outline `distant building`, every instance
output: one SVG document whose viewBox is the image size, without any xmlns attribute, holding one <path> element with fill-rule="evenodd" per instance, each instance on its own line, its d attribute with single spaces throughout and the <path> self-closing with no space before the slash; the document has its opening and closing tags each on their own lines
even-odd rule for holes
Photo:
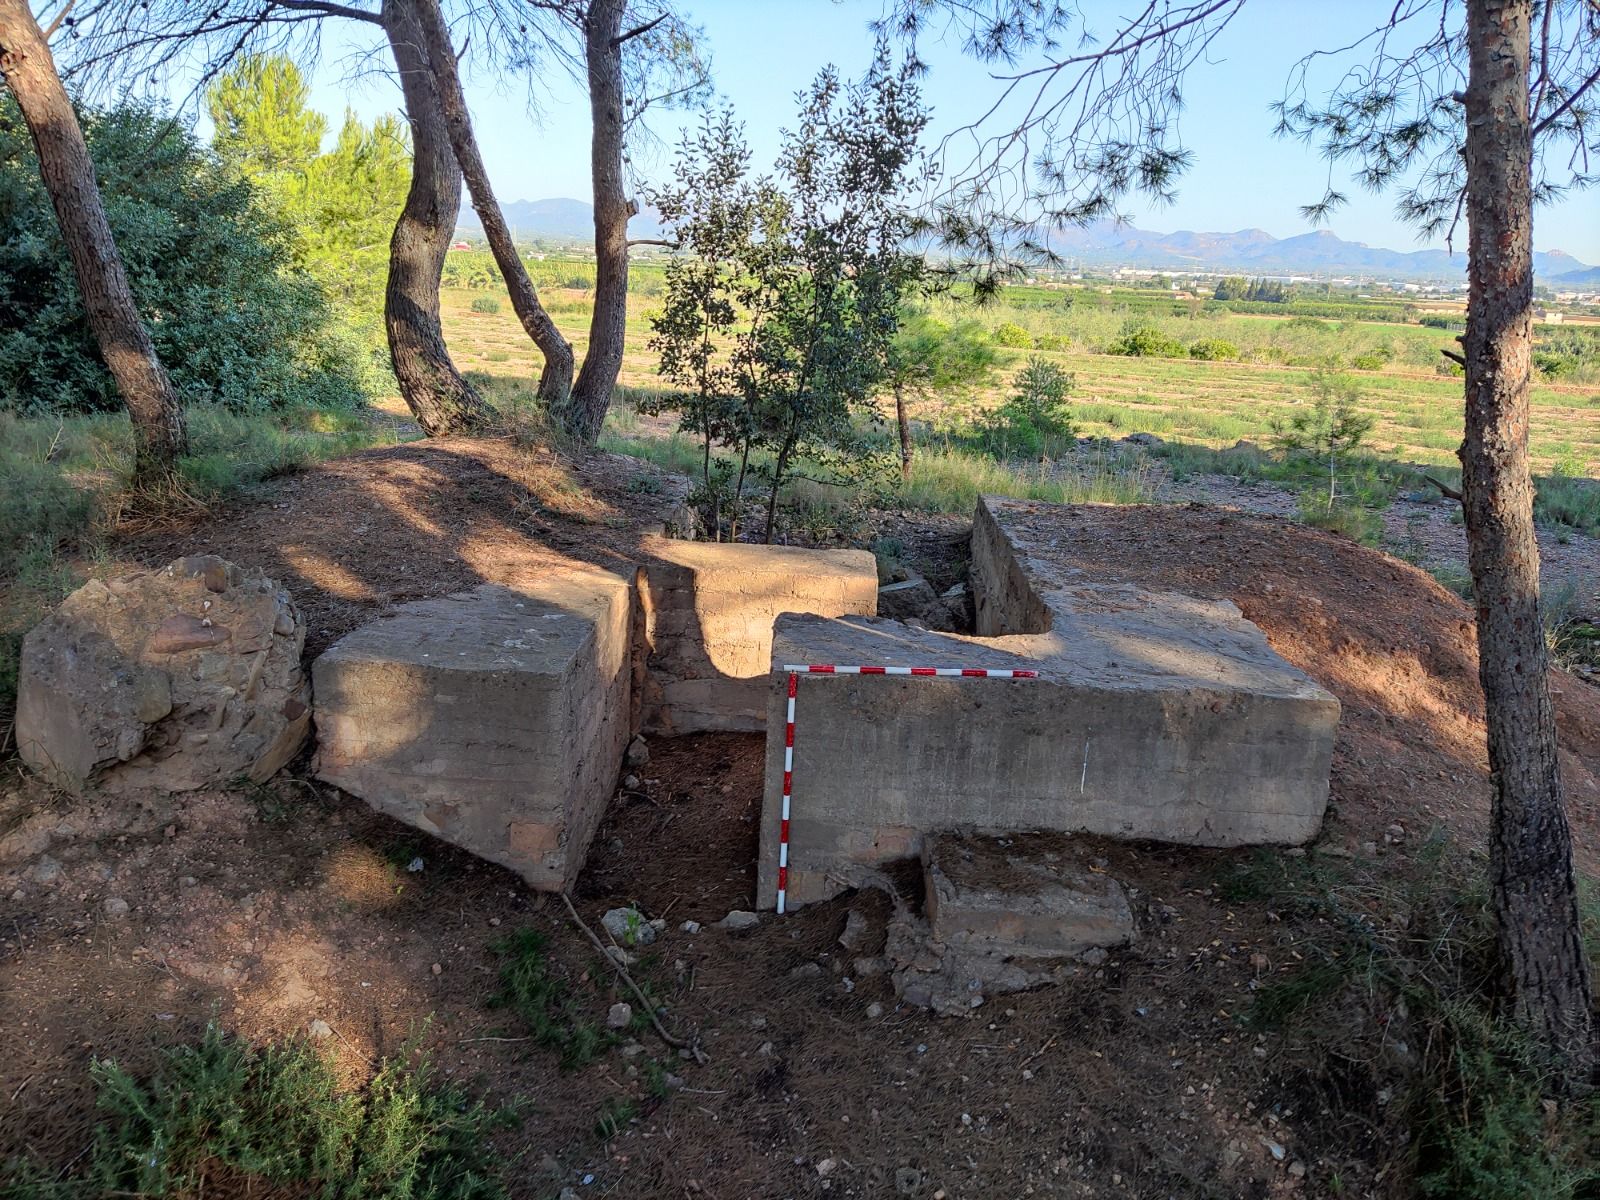
<svg viewBox="0 0 1600 1200">
<path fill-rule="evenodd" d="M 1564 314 L 1560 311 L 1545 308 L 1535 309 L 1535 319 L 1541 322 L 1549 324 L 1558 324 L 1563 322 Z"/>
<path fill-rule="evenodd" d="M 463 241 L 456 241 L 451 244 L 450 250 L 455 251 L 463 251 L 472 249 L 470 243 Z"/>
</svg>

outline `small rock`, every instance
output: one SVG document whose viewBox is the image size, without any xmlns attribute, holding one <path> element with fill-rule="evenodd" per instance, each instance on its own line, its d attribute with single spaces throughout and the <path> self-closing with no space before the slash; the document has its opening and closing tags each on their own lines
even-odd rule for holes
<svg viewBox="0 0 1600 1200">
<path fill-rule="evenodd" d="M 408 873 L 419 873 L 423 871 L 425 867 L 424 859 L 420 856 L 415 856 L 407 865 L 406 869 Z"/>
<path fill-rule="evenodd" d="M 866 1015 L 868 1019 L 876 1020 L 882 1017 L 884 1010 L 882 1004 L 877 1002 L 873 1002 L 866 1008 Z"/>
<path fill-rule="evenodd" d="M 60 876 L 62 872 L 61 864 L 49 855 L 43 855 L 36 862 L 29 873 L 34 881 L 41 884 L 49 884 L 55 882 Z"/>
<path fill-rule="evenodd" d="M 26 898 L 25 893 L 22 888 L 16 888 L 10 895 L 11 902 L 22 902 Z"/>
<path fill-rule="evenodd" d="M 791 979 L 799 981 L 818 978 L 824 973 L 821 965 L 815 962 L 806 962 L 790 970 L 788 974 Z"/>
<path fill-rule="evenodd" d="M 609 910 L 602 916 L 601 924 L 616 941 L 625 946 L 648 945 L 656 941 L 657 929 L 634 907 L 620 907 Z"/>
<path fill-rule="evenodd" d="M 750 1026 L 754 1029 L 762 1029 L 767 1027 L 768 1021 L 764 1016 L 757 1015 L 750 1019 Z"/>
<path fill-rule="evenodd" d="M 1101 966 L 1109 959 L 1109 953 L 1104 947 L 1091 947 L 1078 955 L 1078 960 L 1089 966 Z"/>
<path fill-rule="evenodd" d="M 898 1194 L 907 1196 L 916 1194 L 920 1190 L 922 1183 L 922 1177 L 920 1172 L 912 1168 L 902 1167 L 895 1170 L 895 1186 Z"/>
<path fill-rule="evenodd" d="M 438 976 L 442 974 L 443 969 L 442 964 L 436 962 L 431 965 L 431 971 L 433 975 Z"/>
<path fill-rule="evenodd" d="M 754 912 L 743 910 L 733 910 L 715 924 L 718 928 L 730 931 L 740 931 L 752 928 L 758 924 L 759 918 Z"/>
<path fill-rule="evenodd" d="M 890 968 L 889 960 L 883 956 L 858 956 L 853 961 L 853 968 L 856 975 L 861 978 L 870 978 L 887 972 Z"/>
<path fill-rule="evenodd" d="M 333 1031 L 330 1025 L 320 1018 L 311 1021 L 309 1025 L 309 1034 L 315 1040 L 325 1040 L 333 1036 Z"/>
<path fill-rule="evenodd" d="M 197 878 L 191 875 L 187 875 L 180 878 L 179 883 L 181 887 L 187 888 L 196 886 L 197 882 Z"/>
<path fill-rule="evenodd" d="M 558 1200 L 580 1200 L 579 1192 L 569 1186 L 562 1188 L 558 1195 Z"/>
<path fill-rule="evenodd" d="M 102 908 L 107 916 L 113 918 L 120 918 L 126 916 L 129 911 L 129 905 L 124 899 L 113 897 L 104 901 Z"/>
<path fill-rule="evenodd" d="M 1270 1139 L 1262 1138 L 1261 1142 L 1268 1150 L 1275 1159 L 1281 1161 L 1286 1157 L 1286 1150 L 1282 1145 Z"/>
<path fill-rule="evenodd" d="M 619 1051 L 620 1055 L 626 1059 L 632 1059 L 645 1052 L 645 1048 L 641 1043 L 636 1040 L 630 1040 L 623 1045 Z"/>
<path fill-rule="evenodd" d="M 701 932 L 702 927 L 699 922 L 692 920 L 685 920 L 680 927 L 681 931 L 688 934 L 696 934 Z"/>
<path fill-rule="evenodd" d="M 613 945 L 606 948 L 607 954 L 615 961 L 624 966 L 629 966 L 634 964 L 638 961 L 636 957 L 618 946 Z"/>
<path fill-rule="evenodd" d="M 1289 1165 L 1288 1172 L 1290 1176 L 1297 1178 L 1303 1178 L 1307 1172 L 1306 1166 L 1303 1162 L 1296 1160 Z"/>
<path fill-rule="evenodd" d="M 663 1078 L 663 1085 L 666 1089 L 675 1091 L 683 1089 L 686 1085 L 685 1081 L 682 1077 L 672 1073 L 666 1073 Z"/>
<path fill-rule="evenodd" d="M 650 752 L 643 736 L 635 736 L 629 745 L 624 759 L 629 767 L 642 767 L 649 762 Z"/>
<path fill-rule="evenodd" d="M 624 788 L 631 791 L 637 790 L 641 784 L 638 775 L 630 774 L 624 777 L 623 784 Z"/>
<path fill-rule="evenodd" d="M 837 1163 L 835 1159 L 831 1158 L 824 1158 L 816 1164 L 815 1168 L 819 1177 L 825 1178 L 831 1174 L 837 1167 Z"/>
<path fill-rule="evenodd" d="M 757 1054 L 761 1056 L 771 1056 L 774 1052 L 774 1043 L 770 1041 L 764 1041 L 757 1049 Z"/>
<path fill-rule="evenodd" d="M 853 909 L 848 912 L 843 930 L 836 941 L 847 950 L 853 951 L 859 949 L 866 937 L 868 930 L 868 923 L 864 915 L 857 910 Z"/>
<path fill-rule="evenodd" d="M 607 1018 L 607 1027 L 614 1030 L 624 1029 L 630 1025 L 633 1019 L 633 1011 L 630 1004 L 623 1002 L 617 1002 L 610 1007 Z"/>
</svg>

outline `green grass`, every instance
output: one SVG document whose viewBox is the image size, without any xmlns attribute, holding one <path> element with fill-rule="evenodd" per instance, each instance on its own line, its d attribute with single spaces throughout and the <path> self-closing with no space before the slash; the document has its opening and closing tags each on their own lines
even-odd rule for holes
<svg viewBox="0 0 1600 1200">
<path fill-rule="evenodd" d="M 62 1179 L 26 1162 L 10 1163 L 3 1192 L 14 1200 L 121 1195 L 186 1197 L 267 1190 L 338 1200 L 498 1200 L 506 1194 L 500 1179 L 501 1163 L 487 1135 L 515 1119 L 507 1111 L 490 1111 L 455 1086 L 441 1082 L 410 1045 L 381 1063 L 367 1086 L 353 1091 L 342 1087 L 332 1064 L 307 1042 L 253 1048 L 212 1025 L 199 1043 L 168 1049 L 151 1077 L 141 1080 L 113 1061 L 97 1060 L 89 1068 L 103 1117 L 80 1172 Z"/>
<path fill-rule="evenodd" d="M 616 1041 L 615 1035 L 595 1024 L 574 998 L 565 983 L 552 974 L 545 952 L 546 940 L 543 934 L 528 928 L 518 928 L 490 945 L 498 961 L 498 989 L 485 1001 L 491 1008 L 508 1010 L 516 1015 L 536 1043 L 559 1053 L 562 1067 L 569 1070 L 584 1066 L 604 1054 Z"/>
</svg>

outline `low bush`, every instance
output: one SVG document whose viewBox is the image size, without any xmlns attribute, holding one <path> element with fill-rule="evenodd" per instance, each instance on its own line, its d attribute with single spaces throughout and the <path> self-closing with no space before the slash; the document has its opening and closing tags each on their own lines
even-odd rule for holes
<svg viewBox="0 0 1600 1200">
<path fill-rule="evenodd" d="M 1034 347 L 1034 338 L 1024 329 L 1015 323 L 1005 322 L 996 327 L 992 336 L 996 344 L 1007 348 L 1030 349 Z"/>
<path fill-rule="evenodd" d="M 1182 343 L 1171 337 L 1150 321 L 1134 318 L 1124 323 L 1118 337 L 1105 347 L 1106 354 L 1139 357 L 1187 357 L 1189 351 Z"/>
<path fill-rule="evenodd" d="M 11 1163 L 6 1194 L 21 1200 L 69 1196 L 199 1197 L 208 1191 L 316 1196 L 331 1200 L 501 1200 L 500 1161 L 486 1134 L 514 1118 L 469 1099 L 456 1085 L 441 1082 L 410 1044 L 382 1063 L 368 1085 L 357 1091 L 344 1089 L 332 1064 L 303 1041 L 257 1049 L 211 1025 L 199 1043 L 168 1049 L 151 1077 L 142 1081 L 112 1060 L 96 1060 L 89 1069 L 104 1114 L 80 1178 L 61 1180 L 28 1163 Z"/>
<path fill-rule="evenodd" d="M 1208 338 L 1198 340 L 1190 344 L 1188 352 L 1190 358 L 1198 360 L 1213 361 L 1236 360 L 1240 358 L 1240 348 L 1235 344 L 1224 339 Z"/>
<path fill-rule="evenodd" d="M 1075 377 L 1054 362 L 1034 356 L 1014 379 L 1014 392 L 1002 405 L 988 414 L 980 430 L 980 442 L 997 457 L 1003 459 L 1058 456 L 1076 441 L 1067 397 L 1075 386 Z"/>
<path fill-rule="evenodd" d="M 485 314 L 497 314 L 501 309 L 501 303 L 497 298 L 490 296 L 479 296 L 473 298 L 470 304 L 471 312 Z"/>
</svg>

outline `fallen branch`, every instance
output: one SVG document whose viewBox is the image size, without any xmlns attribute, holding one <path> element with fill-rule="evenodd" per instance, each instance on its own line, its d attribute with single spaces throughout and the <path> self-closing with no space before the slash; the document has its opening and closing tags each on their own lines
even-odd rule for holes
<svg viewBox="0 0 1600 1200">
<path fill-rule="evenodd" d="M 674 1048 L 690 1050 L 696 1062 L 704 1064 L 710 1061 L 708 1055 L 702 1050 L 697 1041 L 687 1041 L 669 1032 L 660 1021 L 653 1003 L 629 973 L 623 963 L 614 957 L 581 917 L 566 894 L 561 892 L 561 898 L 566 907 L 573 922 L 608 963 L 614 968 L 636 997 L 644 1011 L 648 1014 L 652 1026 L 659 1037 L 668 1045 Z"/>
<path fill-rule="evenodd" d="M 1465 501 L 1462 492 L 1429 475 L 1424 474 L 1423 478 L 1440 491 L 1443 495 L 1460 503 Z"/>
<path fill-rule="evenodd" d="M 1461 355 L 1447 349 L 1441 348 L 1440 353 L 1450 360 L 1465 368 L 1466 364 L 1465 358 Z"/>
</svg>

